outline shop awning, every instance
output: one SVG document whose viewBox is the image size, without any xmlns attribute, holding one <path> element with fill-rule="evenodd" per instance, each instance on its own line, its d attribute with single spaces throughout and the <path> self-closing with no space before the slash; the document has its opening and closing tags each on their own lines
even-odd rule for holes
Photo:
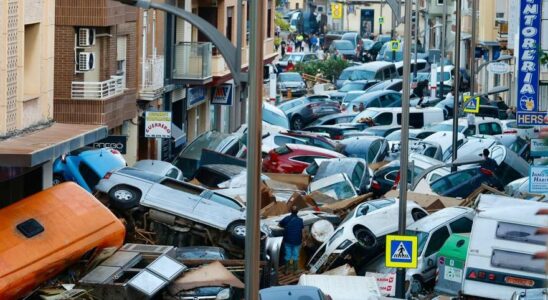
<svg viewBox="0 0 548 300">
<path fill-rule="evenodd" d="M 69 124 L 56 123 L 46 128 L 23 134 L 1 141 L 0 142 L 0 166 L 7 167 L 34 167 L 50 160 L 54 160 L 63 154 L 80 148 L 107 137 L 108 135 L 108 130 L 106 126 L 98 125 L 89 125 Z"/>
</svg>

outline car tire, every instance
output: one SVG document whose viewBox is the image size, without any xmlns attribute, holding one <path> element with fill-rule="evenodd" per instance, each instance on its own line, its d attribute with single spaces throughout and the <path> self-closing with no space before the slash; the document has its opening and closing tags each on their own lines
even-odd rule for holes
<svg viewBox="0 0 548 300">
<path fill-rule="evenodd" d="M 417 221 L 427 216 L 427 214 L 423 211 L 419 209 L 415 209 L 411 212 L 414 221 Z"/>
<path fill-rule="evenodd" d="M 135 207 L 139 205 L 139 201 L 141 197 L 141 192 L 135 188 L 125 185 L 119 185 L 111 189 L 108 194 L 109 194 L 110 204 L 114 207 L 121 209 L 127 209 Z"/>
<path fill-rule="evenodd" d="M 296 116 L 292 118 L 291 122 L 291 126 L 293 130 L 299 130 L 303 129 L 304 125 L 304 122 L 301 116 Z"/>
<path fill-rule="evenodd" d="M 246 230 L 245 222 L 240 220 L 241 221 L 236 221 L 234 222 L 230 225 L 229 226 L 227 230 L 229 233 L 233 241 L 239 244 L 245 244 Z"/>
<path fill-rule="evenodd" d="M 377 242 L 376 236 L 368 229 L 362 226 L 358 226 L 354 228 L 354 236 L 355 236 L 357 240 L 359 245 L 365 249 L 372 249 L 376 248 L 378 243 Z"/>
</svg>

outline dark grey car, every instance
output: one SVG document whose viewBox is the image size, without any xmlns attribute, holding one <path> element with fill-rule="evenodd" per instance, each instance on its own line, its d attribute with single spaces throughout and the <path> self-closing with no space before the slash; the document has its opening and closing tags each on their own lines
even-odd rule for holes
<svg viewBox="0 0 548 300">
<path fill-rule="evenodd" d="M 373 173 L 371 169 L 367 167 L 367 162 L 361 158 L 336 158 L 327 160 L 321 162 L 315 174 L 313 181 L 317 181 L 335 174 L 341 173 L 346 174 L 354 186 L 358 194 L 363 194 L 369 191 L 371 186 L 371 180 Z"/>
<path fill-rule="evenodd" d="M 354 106 L 358 109 L 362 103 L 364 109 L 371 107 L 401 107 L 402 99 L 401 93 L 389 90 L 382 90 L 380 91 L 370 92 L 356 98 L 349 103 L 343 103 L 343 105 L 347 110 L 352 111 L 354 110 Z"/>
<path fill-rule="evenodd" d="M 281 95 L 287 96 L 290 89 L 292 96 L 304 96 L 307 92 L 306 85 L 303 79 L 299 73 L 295 72 L 286 72 L 278 74 L 277 85 L 277 90 L 283 94 Z"/>
<path fill-rule="evenodd" d="M 362 136 L 358 137 L 353 137 L 345 139 L 341 141 L 342 147 L 341 153 L 349 157 L 355 157 L 365 159 L 369 165 L 370 164 L 380 162 L 384 160 L 388 155 L 389 146 L 387 140 L 381 137 L 369 136 Z"/>
<path fill-rule="evenodd" d="M 325 96 L 310 96 L 288 101 L 278 106 L 286 115 L 290 122 L 290 128 L 294 130 L 298 130 L 302 129 L 309 124 L 319 118 L 328 115 L 340 113 L 339 103 L 331 100 Z"/>
</svg>

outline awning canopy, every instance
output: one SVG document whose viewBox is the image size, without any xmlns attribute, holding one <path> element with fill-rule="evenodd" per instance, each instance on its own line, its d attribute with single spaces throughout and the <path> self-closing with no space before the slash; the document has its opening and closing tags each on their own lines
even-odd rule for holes
<svg viewBox="0 0 548 300">
<path fill-rule="evenodd" d="M 34 167 L 50 160 L 54 160 L 63 154 L 80 148 L 107 137 L 108 135 L 108 130 L 106 126 L 98 125 L 89 125 L 69 124 L 55 123 L 49 127 L 13 137 L 0 142 L 0 166 L 7 167 Z"/>
</svg>

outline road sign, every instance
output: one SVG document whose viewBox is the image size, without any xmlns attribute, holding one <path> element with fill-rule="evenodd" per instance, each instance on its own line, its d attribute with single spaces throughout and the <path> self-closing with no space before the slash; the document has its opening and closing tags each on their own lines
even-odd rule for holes
<svg viewBox="0 0 548 300">
<path fill-rule="evenodd" d="M 384 17 L 379 17 L 378 22 L 381 26 L 382 25 L 384 24 Z"/>
<path fill-rule="evenodd" d="M 342 19 L 343 11 L 343 7 L 342 3 L 332 3 L 331 6 L 332 14 L 332 18 L 335 19 Z"/>
<path fill-rule="evenodd" d="M 408 236 L 388 235 L 386 238 L 386 244 L 385 263 L 387 267 L 404 268 L 417 268 L 418 238 L 415 236 Z"/>
<path fill-rule="evenodd" d="M 397 40 L 392 40 L 390 43 L 391 51 L 399 51 L 400 47 L 400 42 Z"/>
<path fill-rule="evenodd" d="M 480 97 L 476 97 L 472 98 L 471 96 L 467 95 L 465 96 L 464 97 L 464 110 L 462 110 L 466 113 L 475 113 L 473 114 L 479 113 L 480 103 Z"/>
</svg>

